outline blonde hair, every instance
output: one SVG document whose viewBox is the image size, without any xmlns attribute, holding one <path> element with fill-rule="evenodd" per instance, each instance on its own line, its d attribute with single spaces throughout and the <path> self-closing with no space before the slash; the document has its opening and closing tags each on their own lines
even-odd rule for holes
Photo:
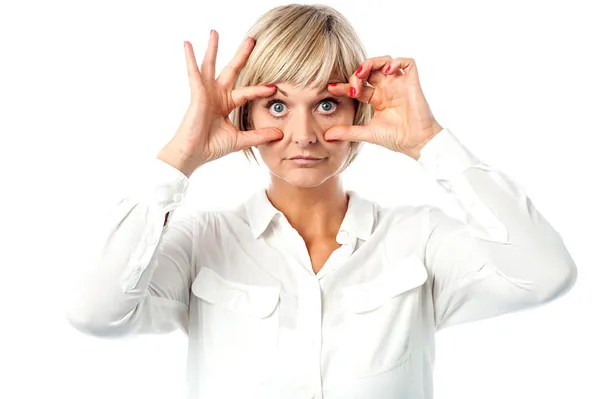
<svg viewBox="0 0 600 399">
<path fill-rule="evenodd" d="M 255 45 L 244 67 L 239 74 L 234 87 L 242 87 L 285 82 L 300 88 L 304 87 L 310 89 L 325 87 L 332 76 L 337 76 L 346 82 L 366 58 L 366 51 L 351 24 L 342 14 L 329 6 L 315 5 L 289 4 L 271 9 L 260 17 L 254 25 L 248 30 L 247 35 L 255 39 Z M 244 131 L 252 129 L 251 123 L 248 119 L 249 102 L 233 110 L 232 123 L 237 129 Z M 356 110 L 353 125 L 367 125 L 373 114 L 372 105 L 353 99 Z M 350 142 L 351 150 L 348 158 L 340 171 L 348 167 L 356 157 L 363 143 L 359 142 Z M 246 148 L 242 150 L 249 162 L 251 157 L 259 164 L 252 148 Z"/>
</svg>

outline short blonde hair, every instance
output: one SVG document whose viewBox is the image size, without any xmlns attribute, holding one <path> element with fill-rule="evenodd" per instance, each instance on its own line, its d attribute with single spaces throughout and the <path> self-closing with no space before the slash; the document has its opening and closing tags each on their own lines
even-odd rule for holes
<svg viewBox="0 0 600 399">
<path fill-rule="evenodd" d="M 290 4 L 276 7 L 263 14 L 253 26 L 248 30 L 247 35 L 255 39 L 255 45 L 244 67 L 239 74 L 234 87 L 243 87 L 284 82 L 290 83 L 296 88 L 305 87 L 311 89 L 325 87 L 331 77 L 338 77 L 346 82 L 366 58 L 366 51 L 351 24 L 342 14 L 329 6 L 317 5 Z M 232 124 L 238 129 L 244 131 L 252 129 L 252 125 L 248 118 L 250 101 L 232 112 Z M 367 125 L 373 114 L 372 105 L 353 99 L 356 110 L 353 125 Z M 348 167 L 356 157 L 363 143 L 359 142 L 350 142 L 351 152 L 341 171 Z M 250 163 L 250 156 L 259 164 L 255 154 L 251 146 L 242 150 Z"/>
</svg>

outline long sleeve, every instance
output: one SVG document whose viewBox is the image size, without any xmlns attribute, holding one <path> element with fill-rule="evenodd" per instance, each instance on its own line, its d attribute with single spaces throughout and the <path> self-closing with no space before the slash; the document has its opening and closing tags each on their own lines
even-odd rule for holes
<svg viewBox="0 0 600 399">
<path fill-rule="evenodd" d="M 178 212 L 189 182 L 187 176 L 158 158 L 150 160 L 127 194 L 111 210 L 99 256 L 73 290 L 67 313 L 68 320 L 76 329 L 87 334 L 105 337 L 118 337 L 149 333 L 165 333 L 178 329 L 187 330 L 189 298 L 189 289 L 192 279 L 192 257 L 194 218 L 190 215 Z"/>
<path fill-rule="evenodd" d="M 464 147 L 450 130 L 445 128 L 425 145 L 417 162 L 455 199 L 464 211 L 466 223 L 454 219 L 436 207 L 429 207 L 428 217 L 424 218 L 425 264 L 433 278 L 432 291 L 437 329 L 538 306 L 555 299 L 569 291 L 577 279 L 577 268 L 561 237 L 535 207 L 523 188 L 504 173 L 482 162 Z"/>
</svg>

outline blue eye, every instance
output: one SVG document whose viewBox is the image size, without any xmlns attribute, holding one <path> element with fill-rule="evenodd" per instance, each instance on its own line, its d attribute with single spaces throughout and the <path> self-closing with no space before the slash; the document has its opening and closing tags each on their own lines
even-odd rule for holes
<svg viewBox="0 0 600 399">
<path fill-rule="evenodd" d="M 320 105 L 328 105 L 327 110 L 325 107 L 324 110 L 327 111 L 331 111 L 331 110 L 333 107 L 334 106 L 330 104 L 333 102 L 329 101 L 323 101 L 325 102 L 321 102 Z"/>
<path fill-rule="evenodd" d="M 283 100 L 275 99 L 268 102 L 264 107 L 271 113 L 272 117 L 276 119 L 281 119 L 286 115 L 276 115 L 271 112 L 272 109 L 277 113 L 284 112 L 284 107 L 288 107 Z M 333 116 L 337 107 L 340 103 L 340 101 L 334 98 L 329 97 L 321 101 L 318 105 L 324 105 L 323 110 L 326 112 L 321 114 L 324 116 L 329 117 Z M 332 102 L 335 106 L 331 105 Z"/>
<path fill-rule="evenodd" d="M 273 107 L 273 110 L 278 113 L 279 113 L 283 112 L 284 104 L 281 102 L 276 102 L 275 104 L 274 102 L 275 107 Z"/>
</svg>

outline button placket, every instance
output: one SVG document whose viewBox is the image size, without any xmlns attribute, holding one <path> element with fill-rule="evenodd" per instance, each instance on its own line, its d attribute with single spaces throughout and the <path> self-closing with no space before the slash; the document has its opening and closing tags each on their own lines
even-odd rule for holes
<svg viewBox="0 0 600 399">
<path fill-rule="evenodd" d="M 316 387 L 320 387 L 321 381 L 321 350 L 320 345 L 322 337 L 322 307 L 321 286 L 319 280 L 315 277 L 310 277 L 307 289 L 307 299 L 309 302 L 307 309 L 308 313 L 307 318 L 309 333 L 312 339 L 311 351 L 313 362 L 313 366 L 314 378 L 313 382 Z"/>
</svg>

